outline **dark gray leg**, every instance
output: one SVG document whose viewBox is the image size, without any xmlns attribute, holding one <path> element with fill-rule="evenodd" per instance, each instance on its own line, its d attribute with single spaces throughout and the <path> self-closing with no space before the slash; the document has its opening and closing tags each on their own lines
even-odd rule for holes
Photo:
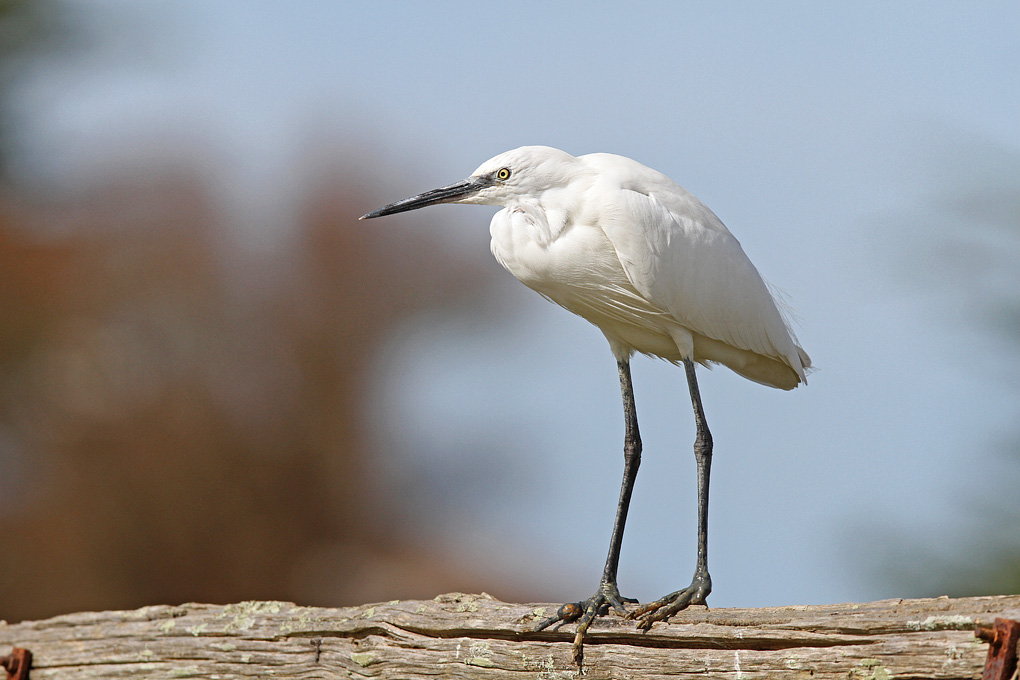
<svg viewBox="0 0 1020 680">
<path fill-rule="evenodd" d="M 706 422 L 695 372 L 695 366 L 692 360 L 684 359 L 684 365 L 695 415 L 696 437 L 694 448 L 697 466 L 698 506 L 698 546 L 695 572 L 690 586 L 645 605 L 627 615 L 639 621 L 638 626 L 647 631 L 654 622 L 664 620 L 692 604 L 705 604 L 711 589 L 711 580 L 707 565 L 707 552 L 708 530 L 707 525 L 710 471 L 712 452 L 712 437 Z"/>
<path fill-rule="evenodd" d="M 624 530 L 634 485 L 640 463 L 642 448 L 636 413 L 629 361 L 618 361 L 618 368 L 622 395 L 625 424 L 624 471 L 620 496 L 602 582 L 615 584 L 616 580 Z M 622 606 L 617 602 L 612 604 L 622 613 Z"/>
<path fill-rule="evenodd" d="M 617 574 L 624 529 L 637 472 L 639 467 L 642 447 L 638 426 L 629 360 L 619 360 L 618 367 L 625 421 L 624 472 L 620 496 L 606 563 L 598 591 L 585 601 L 563 604 L 555 615 L 544 620 L 534 629 L 538 631 L 558 622 L 578 621 L 578 626 L 573 645 L 573 660 L 579 667 L 582 663 L 583 647 L 583 637 L 593 620 L 607 611 L 610 605 L 621 615 L 627 614 L 622 602 L 637 602 L 620 596 L 617 584 Z"/>
</svg>

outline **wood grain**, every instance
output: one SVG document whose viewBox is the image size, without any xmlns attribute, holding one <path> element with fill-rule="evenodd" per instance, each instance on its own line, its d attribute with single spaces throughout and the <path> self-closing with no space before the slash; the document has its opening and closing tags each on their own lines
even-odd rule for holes
<svg viewBox="0 0 1020 680">
<path fill-rule="evenodd" d="M 570 662 L 573 625 L 539 633 L 530 632 L 535 621 L 551 614 L 557 604 L 506 604 L 487 595 L 449 594 L 425 601 L 399 601 L 347 608 L 314 608 L 279 602 L 246 602 L 228 605 L 151 606 L 132 611 L 80 613 L 15 624 L 0 623 L 0 656 L 14 646 L 29 648 L 34 654 L 31 680 L 91 680 L 99 678 L 381 678 L 385 679 L 574 678 L 664 678 L 691 673 L 701 678 L 789 678 L 882 680 L 888 678 L 980 678 L 988 646 L 973 636 L 975 624 L 989 624 L 996 616 L 1020 620 L 1020 596 L 888 600 L 870 603 L 747 609 L 693 608 L 645 633 L 613 614 L 596 621 L 586 642 L 583 675 Z"/>
</svg>

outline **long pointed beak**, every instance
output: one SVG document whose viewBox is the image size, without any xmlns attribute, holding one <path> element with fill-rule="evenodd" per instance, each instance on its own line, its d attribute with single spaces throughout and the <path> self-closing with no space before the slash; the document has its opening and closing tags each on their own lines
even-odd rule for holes
<svg viewBox="0 0 1020 680">
<path fill-rule="evenodd" d="M 491 182 L 485 177 L 471 177 L 460 182 L 444 187 L 439 188 L 389 204 L 374 211 L 368 213 L 359 218 L 361 220 L 379 217 L 417 209 L 437 204 L 453 202 L 468 197 L 489 186 Z"/>
</svg>

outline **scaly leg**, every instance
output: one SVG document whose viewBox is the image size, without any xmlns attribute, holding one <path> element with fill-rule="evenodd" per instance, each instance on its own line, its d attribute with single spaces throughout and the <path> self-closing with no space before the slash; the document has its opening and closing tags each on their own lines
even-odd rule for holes
<svg viewBox="0 0 1020 680">
<path fill-rule="evenodd" d="M 624 529 L 634 484 L 639 466 L 642 446 L 638 427 L 629 360 L 618 360 L 618 366 L 625 420 L 624 469 L 623 481 L 608 554 L 602 578 L 597 592 L 585 601 L 563 604 L 555 615 L 542 621 L 534 630 L 539 631 L 558 622 L 578 621 L 577 630 L 573 644 L 572 660 L 580 667 L 583 659 L 583 637 L 595 618 L 606 613 L 611 605 L 619 615 L 626 615 L 623 602 L 636 602 L 636 600 L 621 597 L 617 585 L 617 573 Z"/>
<path fill-rule="evenodd" d="M 705 604 L 711 589 L 711 581 L 707 564 L 707 547 L 708 533 L 707 524 L 710 472 L 712 452 L 712 437 L 706 422 L 695 372 L 695 365 L 691 359 L 684 359 L 684 365 L 694 410 L 697 434 L 694 448 L 697 466 L 698 502 L 698 547 L 695 573 L 689 586 L 638 608 L 628 614 L 628 618 L 637 619 L 639 629 L 648 630 L 655 621 L 662 621 L 692 604 Z"/>
</svg>

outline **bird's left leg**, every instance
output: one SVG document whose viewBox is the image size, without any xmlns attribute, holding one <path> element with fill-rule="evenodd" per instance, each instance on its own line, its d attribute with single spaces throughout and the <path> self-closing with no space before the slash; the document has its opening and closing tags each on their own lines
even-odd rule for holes
<svg viewBox="0 0 1020 680">
<path fill-rule="evenodd" d="M 689 586 L 638 608 L 628 614 L 628 618 L 637 619 L 640 629 L 648 630 L 654 622 L 664 620 L 692 604 L 705 604 L 711 589 L 711 580 L 707 565 L 707 523 L 709 484 L 712 450 L 712 437 L 706 422 L 695 372 L 695 365 L 691 359 L 684 359 L 684 365 L 695 415 L 696 429 L 696 438 L 694 447 L 697 467 L 698 505 L 698 547 L 695 573 Z"/>
<path fill-rule="evenodd" d="M 577 621 L 578 625 L 573 644 L 573 662 L 579 666 L 582 662 L 584 635 L 596 617 L 605 614 L 610 606 L 620 615 L 625 615 L 624 602 L 636 603 L 637 600 L 621 597 L 617 584 L 617 573 L 624 529 L 637 472 L 639 467 L 642 447 L 637 421 L 629 359 L 620 359 L 618 365 L 625 420 L 624 472 L 620 496 L 608 554 L 602 578 L 597 592 L 585 601 L 563 604 L 555 615 L 542 621 L 534 630 L 540 631 L 555 623 Z"/>
</svg>

